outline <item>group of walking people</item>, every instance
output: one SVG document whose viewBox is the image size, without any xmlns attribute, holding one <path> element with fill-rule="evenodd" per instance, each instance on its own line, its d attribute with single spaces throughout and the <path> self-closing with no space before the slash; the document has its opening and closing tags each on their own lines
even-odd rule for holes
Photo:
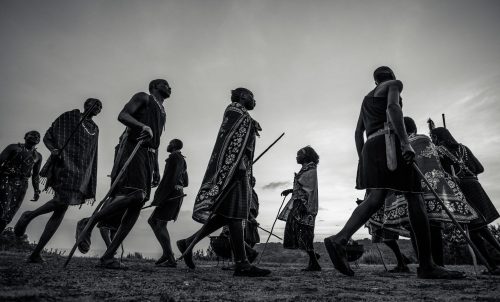
<svg viewBox="0 0 500 302">
<path fill-rule="evenodd" d="M 403 117 L 401 92 L 404 87 L 390 68 L 383 66 L 374 71 L 376 86 L 363 100 L 355 134 L 356 145 L 359 158 L 356 189 L 366 190 L 366 194 L 340 232 L 323 240 L 336 270 L 346 275 L 355 275 L 347 260 L 346 247 L 352 235 L 366 223 L 375 239 L 385 241 L 394 251 L 398 260 L 397 272 L 408 271 L 396 242 L 399 235 L 411 237 L 419 260 L 418 278 L 454 279 L 465 277 L 463 273 L 445 269 L 442 254 L 442 229 L 451 225 L 450 218 L 412 166 L 415 162 L 456 220 L 469 228 L 471 238 L 488 263 L 492 273 L 499 274 L 500 270 L 484 245 L 485 240 L 500 252 L 500 246 L 487 227 L 499 214 L 477 180 L 477 175 L 485 170 L 469 149 L 455 140 L 446 128 L 431 126 L 431 138 L 418 134 L 414 121 L 408 117 Z M 97 266 L 108 269 L 125 269 L 124 264 L 115 257 L 117 250 L 135 224 L 144 205 L 149 200 L 152 187 L 157 187 L 151 204 L 155 208 L 148 221 L 164 252 L 155 265 L 166 267 L 177 267 L 167 228 L 168 221 L 176 220 L 184 197 L 183 188 L 188 186 L 187 164 L 181 152 L 184 143 L 178 139 L 170 140 L 163 178 L 159 174 L 158 150 L 166 119 L 164 101 L 171 96 L 171 88 L 166 80 L 159 79 L 149 82 L 149 93 L 136 93 L 118 115 L 118 120 L 126 127 L 115 149 L 110 190 L 93 215 L 78 222 L 76 226 L 77 247 L 83 254 L 90 250 L 92 229 L 97 225 L 107 246 Z M 35 194 L 33 201 L 38 200 L 40 179 L 55 196 L 36 210 L 24 212 L 14 226 L 16 236 L 23 236 L 29 223 L 40 215 L 52 213 L 37 244 L 28 258 L 28 262 L 45 262 L 40 253 L 59 227 L 69 206 L 95 202 L 97 179 L 97 153 L 99 129 L 93 119 L 103 108 L 100 100 L 91 97 L 84 102 L 84 109 L 65 112 L 54 121 L 43 137 L 43 141 L 51 155 L 42 168 L 42 156 L 35 150 L 41 135 L 36 131 L 27 132 L 24 144 L 9 145 L 0 155 L 0 222 L 2 231 L 9 224 L 22 203 L 31 176 Z M 209 162 L 195 201 L 192 218 L 203 226 L 190 237 L 176 241 L 182 257 L 188 268 L 195 269 L 192 253 L 194 247 L 199 241 L 222 227 L 229 238 L 234 262 L 234 276 L 259 277 L 269 275 L 272 271 L 252 265 L 258 254 L 253 248 L 258 239 L 256 218 L 259 210 L 258 198 L 254 190 L 255 180 L 253 175 L 254 151 L 261 127 L 249 114 L 256 104 L 253 93 L 244 87 L 231 90 L 230 104 L 226 107 Z M 302 168 L 294 175 L 293 188 L 282 191 L 282 196 L 292 195 L 276 219 L 286 221 L 283 248 L 304 250 L 310 259 L 305 271 L 320 271 L 319 256 L 313 246 L 315 221 L 319 209 L 317 169 L 320 157 L 310 145 L 297 151 L 296 161 Z"/>
</svg>

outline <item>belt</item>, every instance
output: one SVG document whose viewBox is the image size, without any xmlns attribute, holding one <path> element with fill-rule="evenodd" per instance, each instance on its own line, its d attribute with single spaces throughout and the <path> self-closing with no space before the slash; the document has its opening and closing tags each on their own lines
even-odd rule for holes
<svg viewBox="0 0 500 302">
<path fill-rule="evenodd" d="M 378 130 L 374 133 L 370 134 L 367 138 L 367 140 L 368 140 L 377 136 L 382 135 L 394 133 L 394 131 L 390 129 L 380 129 Z"/>
</svg>

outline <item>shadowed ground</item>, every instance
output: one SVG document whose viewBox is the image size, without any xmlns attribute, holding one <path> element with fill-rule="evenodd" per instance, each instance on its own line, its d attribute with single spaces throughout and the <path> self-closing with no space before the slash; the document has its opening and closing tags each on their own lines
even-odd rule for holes
<svg viewBox="0 0 500 302">
<path fill-rule="evenodd" d="M 60 256 L 46 256 L 47 263 L 42 265 L 28 264 L 24 262 L 27 253 L 5 251 L 0 253 L 0 301 L 94 301 L 218 301 L 222 300 L 233 301 L 395 301 L 415 300 L 436 301 L 500 301 L 500 277 L 484 277 L 474 278 L 472 266 L 461 266 L 456 268 L 468 271 L 470 277 L 464 280 L 454 281 L 424 280 L 416 279 L 415 275 L 396 275 L 385 273 L 381 265 L 362 265 L 356 269 L 356 277 L 343 277 L 330 266 L 324 267 L 323 272 L 303 274 L 300 270 L 301 266 L 293 265 L 263 264 L 274 272 L 270 277 L 256 279 L 234 278 L 231 272 L 223 271 L 213 262 L 199 262 L 196 271 L 189 270 L 181 263 L 177 269 L 155 267 L 152 260 L 124 260 L 130 269 L 126 271 L 112 271 L 95 268 L 98 259 L 74 258 L 66 270 L 62 268 L 65 258 Z"/>
</svg>

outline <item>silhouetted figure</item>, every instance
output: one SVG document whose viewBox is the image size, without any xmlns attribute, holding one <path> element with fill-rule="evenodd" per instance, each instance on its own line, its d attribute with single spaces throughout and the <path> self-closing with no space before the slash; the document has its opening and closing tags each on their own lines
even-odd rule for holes
<svg viewBox="0 0 500 302">
<path fill-rule="evenodd" d="M 252 191 L 250 181 L 252 174 L 252 164 L 255 146 L 255 140 L 261 127 L 251 117 L 248 111 L 252 110 L 255 106 L 255 101 L 252 92 L 244 88 L 238 88 L 232 91 L 231 104 L 226 108 L 223 119 L 211 157 L 199 192 L 196 198 L 193 213 L 193 219 L 201 223 L 206 223 L 204 227 L 190 237 L 176 242 L 181 254 L 187 252 L 183 258 L 187 266 L 194 270 L 195 266 L 192 257 L 192 249 L 188 250 L 191 243 L 195 244 L 204 238 L 225 225 L 229 228 L 235 263 L 234 276 L 249 276 L 253 277 L 269 275 L 270 271 L 253 266 L 248 262 L 245 250 L 243 222 L 248 218 L 249 209 Z"/>
<path fill-rule="evenodd" d="M 52 155 L 41 170 L 40 176 L 46 178 L 46 190 L 51 190 L 55 193 L 54 198 L 35 210 L 24 212 L 15 226 L 14 231 L 17 236 L 23 236 L 30 221 L 41 215 L 53 212 L 35 248 L 27 261 L 39 263 L 44 261 L 40 254 L 43 249 L 58 228 L 64 217 L 69 205 L 79 205 L 95 199 L 97 176 L 97 155 L 99 128 L 91 118 L 100 113 L 102 106 L 100 100 L 91 98 L 85 101 L 83 113 L 76 109 L 64 113 L 55 120 L 47 131 L 43 139 L 44 143 Z M 78 124 L 86 113 L 89 113 L 80 125 Z M 62 149 L 69 138 L 68 144 Z"/>
<path fill-rule="evenodd" d="M 37 131 L 29 131 L 24 136 L 25 143 L 12 144 L 6 147 L 0 155 L 0 234 L 4 229 L 10 223 L 22 204 L 28 187 L 28 179 L 32 176 L 32 184 L 34 191 L 34 196 L 32 201 L 38 201 L 40 192 L 39 185 L 39 173 L 42 161 L 42 155 L 37 151 L 35 147 L 40 141 L 40 133 Z"/>
<path fill-rule="evenodd" d="M 168 221 L 176 220 L 180 211 L 183 199 L 183 188 L 188 186 L 188 180 L 187 167 L 185 159 L 181 152 L 183 145 L 182 141 L 178 139 L 172 139 L 168 145 L 167 150 L 170 154 L 166 161 L 164 172 L 163 176 L 156 191 L 152 205 L 156 207 L 149 219 L 148 222 L 152 229 L 162 248 L 163 252 L 162 256 L 156 261 L 156 265 L 167 267 L 176 267 L 176 262 L 172 251 L 169 234 L 167 228 Z"/>
<path fill-rule="evenodd" d="M 319 156 L 312 147 L 307 146 L 297 151 L 296 162 L 302 166 L 300 170 L 294 177 L 293 189 L 284 190 L 280 195 L 285 196 L 291 193 L 293 195 L 277 218 L 286 222 L 283 244 L 284 249 L 300 249 L 306 251 L 309 257 L 309 265 L 302 271 L 321 271 L 321 267 L 318 262 L 317 256 L 313 245 L 315 221 L 318 210 L 318 191 L 317 168 L 319 161 Z"/>
<path fill-rule="evenodd" d="M 139 139 L 147 138 L 146 142 L 142 144 L 124 172 L 110 198 L 94 217 L 93 224 L 85 235 L 88 238 L 81 243 L 88 244 L 93 227 L 100 221 L 105 221 L 121 213 L 125 210 L 119 227 L 110 245 L 100 259 L 99 266 L 103 268 L 116 269 L 122 269 L 126 268 L 119 260 L 114 258 L 115 253 L 134 225 L 138 218 L 142 207 L 149 198 L 152 182 L 153 173 L 157 150 L 160 144 L 160 139 L 165 123 L 166 116 L 163 103 L 166 98 L 170 97 L 171 89 L 167 82 L 161 78 L 150 82 L 149 89 L 150 94 L 142 92 L 135 94 L 120 113 L 117 119 L 127 127 L 119 148 L 111 175 L 112 181 L 114 180 L 135 147 Z M 77 238 L 81 230 L 77 228 Z"/>
<path fill-rule="evenodd" d="M 441 162 L 445 170 L 454 177 L 469 204 L 475 209 L 478 214 L 478 218 L 472 221 L 469 225 L 471 239 L 493 269 L 493 274 L 500 275 L 500 269 L 497 263 L 487 250 L 484 242 L 485 240 L 497 250 L 500 252 L 500 245 L 488 228 L 487 225 L 500 217 L 498 212 L 481 185 L 478 180 L 477 175 L 484 172 L 484 168 L 468 147 L 457 142 L 447 128 L 438 127 L 431 130 L 431 137 L 437 148 Z"/>
<path fill-rule="evenodd" d="M 409 142 L 404 126 L 400 93 L 403 87 L 402 82 L 396 79 L 391 69 L 385 66 L 375 69 L 374 76 L 376 86 L 363 100 L 355 134 L 356 143 L 359 159 L 357 185 L 357 189 L 369 189 L 367 197 L 355 210 L 341 231 L 336 235 L 325 238 L 324 242 L 330 257 L 336 269 L 342 273 L 350 276 L 355 275 L 347 261 L 345 248 L 349 239 L 359 228 L 363 226 L 374 213 L 384 205 L 385 198 L 390 191 L 403 191 L 408 202 L 408 209 L 411 226 L 415 233 L 418 246 L 420 266 L 417 271 L 418 278 L 461 278 L 465 277 L 462 273 L 449 271 L 436 265 L 432 259 L 430 245 L 429 223 L 425 212 L 419 175 L 413 170 L 411 163 L 415 157 L 415 153 Z M 363 137 L 365 130 L 367 137 L 366 143 Z"/>
</svg>

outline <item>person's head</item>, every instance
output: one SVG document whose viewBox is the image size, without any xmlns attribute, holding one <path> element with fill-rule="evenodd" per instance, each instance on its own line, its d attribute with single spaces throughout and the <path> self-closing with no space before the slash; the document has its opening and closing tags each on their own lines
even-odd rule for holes
<svg viewBox="0 0 500 302">
<path fill-rule="evenodd" d="M 414 120 L 412 118 L 405 116 L 404 119 L 404 124 L 406 131 L 406 132 L 409 136 L 411 134 L 416 134 L 417 132 L 417 127 Z"/>
<path fill-rule="evenodd" d="M 152 80 L 149 84 L 149 92 L 154 95 L 158 95 L 162 97 L 164 99 L 169 98 L 171 94 L 171 88 L 166 80 L 162 79 L 154 79 L 156 80 Z"/>
<path fill-rule="evenodd" d="M 376 85 L 377 85 L 383 82 L 391 80 L 395 80 L 396 78 L 393 72 L 389 67 L 385 66 L 380 66 L 382 67 L 378 67 L 374 72 L 373 75 Z"/>
<path fill-rule="evenodd" d="M 256 104 L 253 93 L 248 89 L 240 87 L 235 89 L 231 91 L 231 102 L 237 102 L 244 106 L 247 110 L 251 110 L 255 108 Z"/>
<path fill-rule="evenodd" d="M 181 150 L 183 147 L 183 142 L 181 140 L 177 139 L 172 139 L 169 143 L 167 147 L 167 152 L 173 152 L 179 150 Z"/>
<path fill-rule="evenodd" d="M 319 156 L 314 149 L 310 146 L 306 146 L 306 147 L 300 149 L 297 153 L 296 160 L 298 164 L 306 164 L 312 162 L 316 164 L 320 163 L 319 162 Z"/>
<path fill-rule="evenodd" d="M 449 130 L 443 127 L 438 127 L 431 130 L 430 134 L 432 141 L 435 145 L 442 145 L 442 146 L 454 148 L 454 147 L 458 146 L 458 142 L 457 142 L 449 131 Z"/>
<path fill-rule="evenodd" d="M 92 109 L 89 114 L 89 117 L 97 116 L 101 111 L 102 109 L 102 103 L 99 99 L 93 98 L 88 98 L 84 103 L 84 112 L 88 112 Z"/>
<path fill-rule="evenodd" d="M 40 141 L 40 133 L 37 131 L 34 130 L 27 132 L 24 137 L 25 143 L 25 144 L 29 146 L 33 146 L 37 145 Z"/>
<path fill-rule="evenodd" d="M 256 179 L 253 175 L 251 178 L 251 184 L 252 188 L 255 187 L 256 183 Z"/>
</svg>

